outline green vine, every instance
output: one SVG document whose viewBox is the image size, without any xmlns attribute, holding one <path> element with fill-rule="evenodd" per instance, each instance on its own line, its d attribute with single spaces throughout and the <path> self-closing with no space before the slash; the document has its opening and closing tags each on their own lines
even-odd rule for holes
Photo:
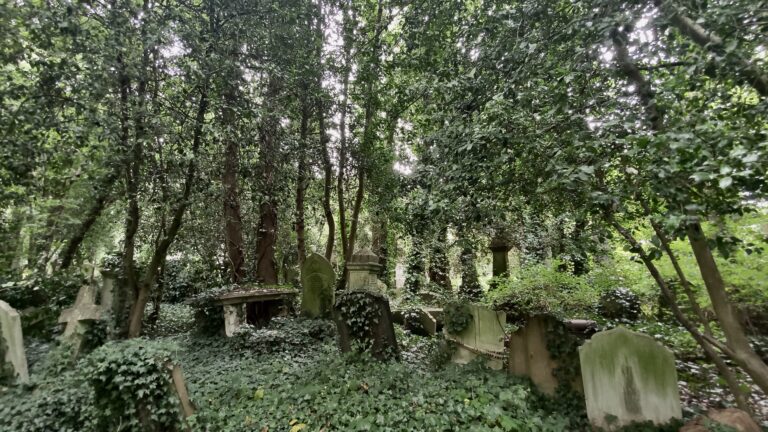
<svg viewBox="0 0 768 432">
<path fill-rule="evenodd" d="M 466 329 L 472 321 L 473 317 L 467 304 L 459 302 L 450 302 L 444 308 L 444 326 L 448 333 L 455 335 L 460 333 Z"/>
</svg>

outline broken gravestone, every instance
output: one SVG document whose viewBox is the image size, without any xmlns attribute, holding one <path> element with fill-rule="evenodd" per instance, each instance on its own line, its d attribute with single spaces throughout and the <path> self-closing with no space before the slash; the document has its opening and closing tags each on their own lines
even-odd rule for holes
<svg viewBox="0 0 768 432">
<path fill-rule="evenodd" d="M 101 305 L 95 303 L 97 292 L 96 287 L 90 284 L 85 284 L 80 289 L 73 307 L 63 310 L 59 316 L 58 323 L 67 323 L 61 339 L 72 345 L 76 357 L 80 352 L 88 329 L 93 322 L 101 319 L 104 311 Z"/>
<path fill-rule="evenodd" d="M 576 362 L 573 366 L 578 371 L 578 358 L 576 337 L 571 334 L 566 324 L 549 315 L 537 315 L 528 319 L 523 327 L 510 335 L 509 343 L 508 369 L 511 374 L 530 378 L 540 391 L 549 395 L 554 395 L 560 383 L 560 379 L 564 379 L 564 384 L 570 385 L 577 389 L 580 388 L 580 378 L 577 372 L 572 373 L 567 377 L 557 373 L 560 361 L 555 359 L 548 346 L 548 332 L 557 333 L 558 338 L 568 338 L 573 351 L 571 358 L 561 360 Z M 557 339 L 558 348 L 562 350 L 567 341 L 561 339 Z"/>
<path fill-rule="evenodd" d="M 23 342 L 23 337 L 20 317 L 18 312 L 7 303 L 0 300 L 0 372 L 2 372 L 10 365 L 10 370 L 19 382 L 29 382 L 29 376 Z"/>
<path fill-rule="evenodd" d="M 452 359 L 453 363 L 466 364 L 479 356 L 483 356 L 489 359 L 487 364 L 491 369 L 499 370 L 503 368 L 505 352 L 504 342 L 505 338 L 504 325 L 506 321 L 506 314 L 479 305 L 468 305 L 472 318 L 466 328 L 456 334 L 448 334 L 448 339 L 454 342 L 457 346 Z"/>
<path fill-rule="evenodd" d="M 342 352 L 359 351 L 367 351 L 375 358 L 381 360 L 393 358 L 399 358 L 399 350 L 394 331 L 393 317 L 388 299 L 384 293 L 386 287 L 377 277 L 381 267 L 377 256 L 369 251 L 363 251 L 352 257 L 348 264 L 349 274 L 348 289 L 338 296 L 334 309 L 334 319 L 336 323 L 339 336 L 339 345 Z"/>
<path fill-rule="evenodd" d="M 324 256 L 314 253 L 305 259 L 301 272 L 302 293 L 301 308 L 303 314 L 312 318 L 330 318 L 332 314 L 335 297 L 335 285 L 336 275 L 330 262 Z"/>
<path fill-rule="evenodd" d="M 649 336 L 619 327 L 611 330 L 597 333 L 579 349 L 582 376 L 588 417 L 594 426 L 608 430 L 614 430 L 638 422 L 651 422 L 657 425 L 661 425 L 682 417 L 674 356 L 672 352 Z"/>
</svg>

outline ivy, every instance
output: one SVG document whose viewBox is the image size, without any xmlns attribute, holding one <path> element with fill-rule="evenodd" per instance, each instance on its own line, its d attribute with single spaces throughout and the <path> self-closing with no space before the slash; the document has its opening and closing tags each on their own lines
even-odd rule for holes
<svg viewBox="0 0 768 432">
<path fill-rule="evenodd" d="M 469 326 L 473 319 L 469 306 L 465 303 L 459 302 L 450 302 L 444 308 L 444 327 L 449 334 L 457 335 L 466 329 Z"/>
</svg>

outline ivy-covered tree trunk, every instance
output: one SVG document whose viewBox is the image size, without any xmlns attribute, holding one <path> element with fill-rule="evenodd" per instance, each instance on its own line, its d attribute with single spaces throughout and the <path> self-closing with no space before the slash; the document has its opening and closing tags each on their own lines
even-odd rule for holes
<svg viewBox="0 0 768 432">
<path fill-rule="evenodd" d="M 308 150 L 307 140 L 309 119 L 311 112 L 306 95 L 303 103 L 300 124 L 299 150 L 297 171 L 296 194 L 296 212 L 295 229 L 297 240 L 297 247 L 298 263 L 301 268 L 306 257 L 305 222 L 305 194 L 308 186 L 306 154 Z"/>
<path fill-rule="evenodd" d="M 468 240 L 464 239 L 460 257 L 461 267 L 461 282 L 458 289 L 458 293 L 459 297 L 473 302 L 478 301 L 482 298 L 483 292 L 479 280 L 476 264 L 475 252 Z"/>
<path fill-rule="evenodd" d="M 272 75 L 268 78 L 267 87 L 264 97 L 266 106 L 264 116 L 259 131 L 261 166 L 262 173 L 261 182 L 262 197 L 259 207 L 259 224 L 257 233 L 255 258 L 256 262 L 256 281 L 267 284 L 278 284 L 277 264 L 275 258 L 275 247 L 277 240 L 277 228 L 278 220 L 277 207 L 276 172 L 278 120 L 276 112 L 279 87 L 278 77 Z"/>
<path fill-rule="evenodd" d="M 236 87 L 239 77 L 234 65 L 229 65 L 233 72 L 225 75 L 229 81 L 223 83 L 224 88 L 222 97 L 221 124 L 225 128 L 224 139 L 224 157 L 222 175 L 223 196 L 224 240 L 230 272 L 230 279 L 232 283 L 238 283 L 242 281 L 245 275 L 244 265 L 245 261 L 238 181 L 240 161 L 240 147 L 235 130 L 238 126 L 237 115 L 235 108 L 238 100 L 238 92 Z"/>
<path fill-rule="evenodd" d="M 449 264 L 447 253 L 447 226 L 439 229 L 432 242 L 430 254 L 428 274 L 430 282 L 435 284 L 442 291 L 446 293 L 451 293 L 452 289 L 450 277 Z"/>
</svg>

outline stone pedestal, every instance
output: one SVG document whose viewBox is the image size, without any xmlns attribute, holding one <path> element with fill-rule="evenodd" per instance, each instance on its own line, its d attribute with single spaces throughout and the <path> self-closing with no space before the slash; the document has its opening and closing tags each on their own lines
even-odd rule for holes
<svg viewBox="0 0 768 432">
<path fill-rule="evenodd" d="M 353 291 L 362 289 L 384 293 L 386 292 L 386 284 L 377 278 L 382 267 L 379 261 L 379 257 L 369 250 L 365 249 L 352 256 L 347 265 L 348 275 L 347 290 Z"/>
</svg>

